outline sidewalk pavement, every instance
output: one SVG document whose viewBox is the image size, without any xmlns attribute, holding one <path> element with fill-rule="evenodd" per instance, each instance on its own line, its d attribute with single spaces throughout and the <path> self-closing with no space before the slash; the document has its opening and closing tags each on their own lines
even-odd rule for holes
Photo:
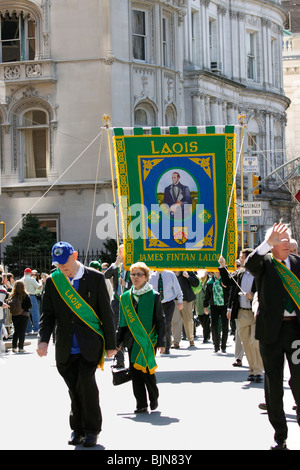
<svg viewBox="0 0 300 470">
<path fill-rule="evenodd" d="M 179 350 L 171 350 L 171 354 L 157 357 L 158 368 L 156 374 L 160 395 L 158 409 L 151 413 L 138 415 L 134 413 L 135 403 L 130 382 L 116 387 L 112 385 L 111 368 L 112 360 L 106 359 L 104 371 L 96 371 L 103 417 L 103 427 L 97 446 L 89 449 L 78 446 L 75 450 L 104 450 L 111 452 L 147 450 L 151 452 L 167 450 L 186 454 L 199 450 L 268 450 L 273 442 L 273 429 L 269 423 L 266 412 L 257 407 L 264 399 L 263 383 L 248 382 L 247 360 L 243 358 L 243 368 L 234 368 L 234 343 L 232 335 L 228 340 L 227 354 L 214 355 L 212 343 L 203 344 L 200 332 L 193 348 L 188 348 L 188 341 L 182 341 Z M 67 389 L 55 366 L 54 345 L 50 342 L 48 357 L 40 358 L 36 355 L 37 337 L 26 337 L 29 343 L 24 354 L 8 352 L 0 355 L 1 388 L 0 393 L 2 429 L 0 443 L 0 450 L 74 450 L 67 443 L 70 434 L 69 419 L 70 402 Z M 285 390 L 284 400 L 289 429 L 288 448 L 292 450 L 300 450 L 300 431 L 293 408 L 294 402 L 288 385 L 289 373 L 286 369 L 284 386 Z"/>
</svg>

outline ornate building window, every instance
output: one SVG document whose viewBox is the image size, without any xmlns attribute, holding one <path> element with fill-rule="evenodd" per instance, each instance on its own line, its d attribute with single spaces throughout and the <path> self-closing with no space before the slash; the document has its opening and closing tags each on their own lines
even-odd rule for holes
<svg viewBox="0 0 300 470">
<path fill-rule="evenodd" d="M 24 113 L 21 119 L 21 125 L 18 129 L 20 133 L 20 140 L 21 158 L 23 162 L 21 166 L 21 171 L 23 170 L 22 179 L 45 178 L 48 176 L 49 166 L 49 119 L 48 115 L 44 110 L 36 109 L 31 109 Z"/>
<path fill-rule="evenodd" d="M 35 22 L 29 14 L 22 13 L 18 14 L 15 12 L 11 14 L 7 13 L 1 15 L 1 22 L 0 41 L 1 45 L 0 52 L 0 62 L 12 62 L 28 60 L 35 60 L 35 38 L 36 34 L 35 29 Z"/>
<path fill-rule="evenodd" d="M 247 66 L 247 78 L 251 80 L 255 80 L 256 78 L 256 46 L 255 44 L 256 34 L 252 32 L 247 32 L 246 36 L 246 40 Z"/>
<path fill-rule="evenodd" d="M 139 10 L 132 10 L 132 29 L 133 51 L 133 58 L 136 60 L 146 61 L 146 48 L 147 44 L 146 27 L 146 12 Z"/>
</svg>

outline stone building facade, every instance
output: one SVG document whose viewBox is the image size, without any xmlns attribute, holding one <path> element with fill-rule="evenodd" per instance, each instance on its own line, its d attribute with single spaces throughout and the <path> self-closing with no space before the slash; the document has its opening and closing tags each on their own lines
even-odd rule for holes
<svg viewBox="0 0 300 470">
<path fill-rule="evenodd" d="M 190 125 L 213 125 L 239 124 L 239 115 L 245 114 L 245 137 L 243 141 L 243 154 L 248 155 L 257 152 L 260 176 L 263 180 L 284 161 L 286 114 L 289 103 L 283 88 L 282 57 L 282 33 L 287 14 L 280 1 L 236 0 L 30 0 L 0 1 L 1 29 L 0 74 L 1 172 L 0 212 L 8 233 L 7 239 L 2 243 L 3 249 L 19 228 L 23 215 L 30 211 L 52 230 L 55 238 L 71 241 L 77 249 L 97 249 L 103 245 L 103 237 L 97 229 L 105 208 L 112 206 L 113 197 L 108 132 L 102 129 L 102 115 L 109 115 L 112 127 Z M 258 226 L 255 244 L 262 238 L 264 229 L 282 216 L 287 217 L 293 207 L 288 193 L 280 185 L 276 177 L 270 177 L 263 183 L 260 198 L 264 208 L 262 217 L 248 221 L 245 230 L 249 234 L 250 223 Z M 251 198 L 250 182 L 245 181 L 245 190 Z M 112 238 L 115 234 L 110 231 L 106 235 Z M 238 134 L 238 150 L 241 143 Z"/>
</svg>

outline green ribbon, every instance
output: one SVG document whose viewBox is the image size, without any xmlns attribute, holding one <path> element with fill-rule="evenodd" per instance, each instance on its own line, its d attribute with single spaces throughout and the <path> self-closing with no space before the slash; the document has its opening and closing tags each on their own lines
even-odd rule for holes
<svg viewBox="0 0 300 470">
<path fill-rule="evenodd" d="M 123 294 L 120 299 L 121 310 L 120 314 L 123 314 L 127 325 L 131 332 L 135 340 L 133 346 L 131 354 L 131 360 L 134 364 L 134 368 L 146 373 L 148 368 L 150 374 L 154 373 L 157 366 L 155 358 L 155 351 L 154 347 L 157 341 L 157 334 L 155 329 L 152 325 L 155 293 L 152 290 L 139 297 L 139 317 L 132 303 L 132 289 L 131 289 Z M 120 315 L 120 326 L 123 326 L 123 323 Z M 150 324 L 152 329 L 149 332 Z"/>
<path fill-rule="evenodd" d="M 297 305 L 298 309 L 300 309 L 300 281 L 294 273 L 287 268 L 285 264 L 281 263 L 272 256 L 272 260 L 277 272 L 281 279 L 285 288 L 295 304 Z"/>
<path fill-rule="evenodd" d="M 103 338 L 103 349 L 102 354 L 99 365 L 103 370 L 104 361 L 104 357 L 105 345 L 104 335 L 100 325 L 101 321 L 100 320 L 93 309 L 78 293 L 73 287 L 70 283 L 65 275 L 58 269 L 51 274 L 51 278 L 60 296 L 70 309 L 88 326 L 99 335 Z"/>
</svg>

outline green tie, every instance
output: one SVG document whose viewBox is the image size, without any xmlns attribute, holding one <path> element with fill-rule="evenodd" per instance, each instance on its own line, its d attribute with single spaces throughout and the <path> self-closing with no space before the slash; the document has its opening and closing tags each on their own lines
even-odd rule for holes
<svg viewBox="0 0 300 470">
<path fill-rule="evenodd" d="M 160 295 L 162 301 L 164 297 L 163 290 L 163 285 L 162 276 L 160 272 L 158 282 L 158 291 L 160 294 Z"/>
</svg>

